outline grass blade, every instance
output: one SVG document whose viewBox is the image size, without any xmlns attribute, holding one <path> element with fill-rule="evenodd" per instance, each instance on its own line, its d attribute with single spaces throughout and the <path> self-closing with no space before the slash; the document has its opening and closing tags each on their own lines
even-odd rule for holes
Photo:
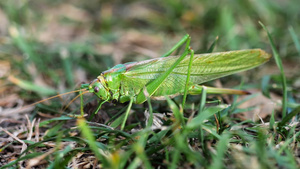
<svg viewBox="0 0 300 169">
<path fill-rule="evenodd" d="M 209 168 L 209 169 L 222 168 L 223 168 L 224 164 L 223 163 L 224 156 L 226 151 L 228 147 L 229 139 L 229 135 L 227 134 L 223 134 L 220 140 L 220 141 L 217 146 L 217 152 L 216 156 L 213 157 L 213 161 L 210 167 Z"/>
<path fill-rule="evenodd" d="M 187 124 L 187 128 L 194 129 L 198 127 L 200 127 L 204 120 L 205 120 L 214 114 L 218 112 L 227 108 L 229 106 L 225 104 L 222 104 L 217 106 L 211 107 L 210 107 L 204 110 L 200 113 Z"/>
<path fill-rule="evenodd" d="M 86 123 L 85 119 L 80 117 L 79 117 L 77 121 L 78 126 L 81 130 L 82 134 L 83 137 L 87 139 L 87 143 L 88 143 L 91 149 L 94 153 L 98 160 L 101 160 L 105 165 L 105 161 L 106 161 L 102 155 L 100 154 L 99 149 L 96 143 L 96 141 L 92 133 L 92 132 Z"/>
<path fill-rule="evenodd" d="M 207 51 L 207 53 L 212 53 L 219 39 L 219 37 L 217 36 Z"/>
<path fill-rule="evenodd" d="M 42 87 L 31 82 L 19 79 L 13 76 L 9 76 L 8 79 L 11 82 L 15 84 L 21 88 L 26 90 L 33 91 L 42 95 L 53 95 L 57 93 L 57 91 L 51 88 L 46 87 Z"/>
<path fill-rule="evenodd" d="M 300 133 L 299 131 L 298 133 L 297 133 L 292 137 L 294 138 L 291 138 L 285 141 L 281 147 L 280 148 L 278 152 L 278 154 L 280 154 L 294 141 L 299 137 Z"/>
<path fill-rule="evenodd" d="M 147 128 L 151 128 L 151 127 L 153 124 L 153 110 L 150 98 L 148 96 L 147 99 L 149 110 L 149 118 L 147 122 Z"/>
<path fill-rule="evenodd" d="M 289 29 L 289 31 L 291 35 L 293 41 L 297 50 L 299 55 L 300 55 L 300 43 L 298 39 L 297 35 L 294 30 L 292 26 L 290 26 Z"/>
<path fill-rule="evenodd" d="M 287 124 L 285 123 L 287 123 L 295 116 L 300 113 L 300 106 L 298 106 L 298 107 L 293 110 L 293 111 L 283 118 L 281 122 L 279 122 L 279 127 L 281 127 L 285 125 Z"/>
<path fill-rule="evenodd" d="M 287 106 L 287 88 L 286 79 L 283 68 L 282 62 L 278 52 L 276 48 L 273 40 L 271 35 L 270 34 L 268 30 L 262 22 L 259 22 L 259 23 L 267 33 L 268 35 L 269 40 L 271 44 L 271 46 L 274 56 L 276 63 L 281 73 L 282 82 L 283 90 L 282 107 L 282 116 L 284 117 L 286 116 Z"/>
<path fill-rule="evenodd" d="M 201 112 L 204 110 L 205 105 L 206 101 L 206 97 L 207 93 L 206 88 L 207 87 L 203 86 L 203 90 L 201 92 L 201 97 L 200 106 L 198 111 Z"/>
<path fill-rule="evenodd" d="M 169 105 L 169 106 L 173 113 L 176 120 L 179 120 L 176 122 L 178 122 L 182 125 L 184 126 L 185 124 L 183 115 L 180 111 L 176 104 L 168 97 L 165 97 Z"/>
</svg>

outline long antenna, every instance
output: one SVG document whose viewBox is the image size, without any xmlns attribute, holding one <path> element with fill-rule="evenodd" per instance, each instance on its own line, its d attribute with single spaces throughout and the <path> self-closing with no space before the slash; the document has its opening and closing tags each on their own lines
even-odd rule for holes
<svg viewBox="0 0 300 169">
<path fill-rule="evenodd" d="M 89 92 L 90 91 L 86 91 L 82 92 L 82 93 L 77 95 L 76 97 L 71 100 L 63 110 L 64 111 L 70 106 L 72 102 L 73 102 L 79 97 L 84 94 Z"/>
<path fill-rule="evenodd" d="M 27 108 L 35 105 L 46 101 L 49 100 L 59 97 L 65 95 L 78 92 L 81 91 L 87 91 L 83 93 L 89 92 L 86 90 L 88 89 L 78 89 L 80 90 L 76 90 L 60 94 L 47 98 L 31 104 L 29 105 L 27 105 L 23 107 L 18 111 L 20 111 Z"/>
</svg>

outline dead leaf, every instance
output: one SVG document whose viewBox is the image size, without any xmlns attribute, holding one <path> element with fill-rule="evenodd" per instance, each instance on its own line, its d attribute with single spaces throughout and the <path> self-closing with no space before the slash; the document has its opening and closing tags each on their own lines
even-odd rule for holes
<svg viewBox="0 0 300 169">
<path fill-rule="evenodd" d="M 263 95 L 260 90 L 256 89 L 250 89 L 246 91 L 250 91 L 253 94 L 258 94 L 257 96 L 249 100 L 248 100 L 237 107 L 243 109 L 255 106 L 256 108 L 253 110 L 241 113 L 238 115 L 242 115 L 244 119 L 249 119 L 255 121 L 259 120 L 260 118 L 258 117 L 261 117 L 263 119 L 272 114 L 272 111 L 279 109 L 281 107 L 277 104 L 282 98 L 272 93 L 270 93 L 270 97 L 272 98 L 268 98 Z M 249 96 L 246 95 L 244 96 L 240 96 L 237 101 L 238 102 Z"/>
</svg>

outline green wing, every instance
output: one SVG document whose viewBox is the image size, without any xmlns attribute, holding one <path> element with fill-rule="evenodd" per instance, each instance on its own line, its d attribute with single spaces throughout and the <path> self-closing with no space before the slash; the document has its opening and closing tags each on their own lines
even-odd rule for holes
<svg viewBox="0 0 300 169">
<path fill-rule="evenodd" d="M 251 49 L 249 50 L 244 50 L 225 52 L 204 54 L 194 55 L 194 58 L 192 64 L 190 79 L 190 84 L 198 84 L 202 83 L 228 75 L 256 67 L 269 60 L 271 56 L 264 51 L 260 49 Z M 133 63 L 126 65 L 127 71 L 123 73 L 122 84 L 125 90 L 134 90 L 136 94 L 145 86 L 151 81 L 157 78 L 164 72 L 169 69 L 172 64 L 180 57 L 178 56 L 169 56 L 171 57 L 160 58 Z M 188 65 L 190 57 L 187 55 L 160 86 L 157 91 L 153 94 L 154 98 L 156 96 L 172 95 L 184 92 L 184 90 L 188 68 Z"/>
</svg>

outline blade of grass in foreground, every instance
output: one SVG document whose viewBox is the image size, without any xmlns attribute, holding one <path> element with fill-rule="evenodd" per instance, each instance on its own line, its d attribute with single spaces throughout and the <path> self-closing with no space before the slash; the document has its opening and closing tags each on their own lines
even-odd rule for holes
<svg viewBox="0 0 300 169">
<path fill-rule="evenodd" d="M 78 126 L 81 130 L 83 137 L 87 139 L 87 143 L 88 143 L 91 149 L 94 153 L 98 160 L 101 160 L 105 166 L 107 163 L 107 162 L 101 154 L 100 155 L 99 149 L 96 143 L 96 141 L 92 133 L 92 132 L 86 123 L 85 119 L 81 117 L 79 117 L 77 121 Z"/>
<path fill-rule="evenodd" d="M 173 113 L 175 118 L 177 121 L 178 122 L 183 126 L 185 126 L 185 123 L 183 115 L 180 111 L 176 104 L 168 97 L 165 97 L 169 105 L 169 106 Z"/>
<path fill-rule="evenodd" d="M 229 106 L 225 104 L 221 104 L 221 105 L 210 107 L 209 107 L 205 109 L 189 122 L 186 127 L 192 129 L 194 129 L 200 127 L 204 120 L 208 119 L 209 117 L 218 112 L 222 110 L 227 108 Z"/>
<path fill-rule="evenodd" d="M 15 84 L 21 88 L 23 88 L 23 89 L 36 92 L 42 95 L 53 95 L 57 93 L 57 91 L 51 88 L 46 87 L 42 87 L 33 83 L 31 83 L 31 82 L 19 79 L 13 76 L 9 76 L 8 79 L 11 82 Z"/>
<path fill-rule="evenodd" d="M 286 79 L 283 68 L 282 62 L 277 50 L 275 47 L 275 45 L 271 35 L 270 34 L 268 30 L 263 23 L 259 21 L 259 23 L 267 33 L 268 35 L 269 40 L 271 44 L 271 46 L 274 56 L 276 63 L 281 73 L 282 82 L 283 90 L 282 108 L 282 116 L 284 117 L 286 116 L 287 104 L 287 88 Z"/>
<path fill-rule="evenodd" d="M 225 153 L 228 147 L 229 139 L 230 138 L 228 134 L 223 134 L 217 146 L 216 153 L 217 153 L 216 156 L 213 157 L 213 161 L 210 167 L 209 168 L 209 169 L 222 168 L 223 168 L 224 164 L 223 166 L 223 161 Z"/>
</svg>

